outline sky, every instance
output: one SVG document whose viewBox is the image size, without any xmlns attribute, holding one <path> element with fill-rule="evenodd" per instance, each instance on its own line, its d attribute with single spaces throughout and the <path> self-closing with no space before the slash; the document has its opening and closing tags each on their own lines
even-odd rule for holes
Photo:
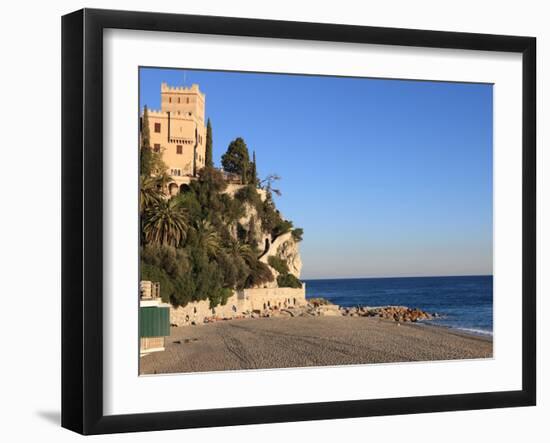
<svg viewBox="0 0 550 443">
<path fill-rule="evenodd" d="M 484 84 L 210 71 L 140 68 L 140 108 L 160 109 L 160 85 L 163 81 L 173 86 L 189 86 L 196 82 L 206 97 L 206 116 L 212 122 L 214 162 L 217 166 L 230 141 L 243 137 L 251 153 L 255 151 L 260 179 L 274 172 L 282 177 L 278 185 L 283 194 L 275 202 L 285 217 L 304 230 L 304 239 L 300 247 L 303 264 L 301 279 L 409 276 L 492 275 L 493 225 L 493 86 Z"/>
</svg>

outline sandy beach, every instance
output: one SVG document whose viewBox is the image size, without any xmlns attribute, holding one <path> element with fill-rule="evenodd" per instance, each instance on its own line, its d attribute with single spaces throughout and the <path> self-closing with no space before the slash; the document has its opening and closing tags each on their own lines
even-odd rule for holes
<svg viewBox="0 0 550 443">
<path fill-rule="evenodd" d="M 462 334 L 449 329 L 421 324 L 402 324 L 377 318 L 321 317 L 314 318 L 298 317 L 231 320 L 198 326 L 172 327 L 170 336 L 166 338 L 166 350 L 146 355 L 140 359 L 140 374 L 151 374 L 273 368 L 419 361 L 488 358 L 492 357 L 493 347 L 492 338 Z"/>
</svg>

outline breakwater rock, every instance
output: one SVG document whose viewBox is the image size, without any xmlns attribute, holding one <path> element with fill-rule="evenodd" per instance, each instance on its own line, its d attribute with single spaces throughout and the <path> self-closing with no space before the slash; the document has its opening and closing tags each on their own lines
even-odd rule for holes
<svg viewBox="0 0 550 443">
<path fill-rule="evenodd" d="M 386 320 L 391 320 L 397 322 L 416 322 L 426 320 L 430 320 L 441 316 L 436 313 L 430 313 L 417 308 L 411 308 L 404 306 L 356 307 L 341 307 L 326 300 L 321 298 L 308 299 L 306 304 L 281 308 L 275 306 L 260 310 L 247 311 L 237 316 L 232 317 L 233 319 L 250 318 L 306 317 L 336 316 L 349 317 L 375 317 Z M 204 319 L 204 323 L 209 323 L 224 320 L 229 320 L 230 318 L 212 316 Z"/>
<path fill-rule="evenodd" d="M 358 317 L 376 317 L 389 320 L 393 320 L 397 322 L 416 322 L 424 320 L 430 320 L 439 317 L 439 314 L 435 313 L 429 313 L 417 308 L 411 308 L 404 306 L 383 306 L 379 307 L 365 307 L 339 308 L 343 316 Z"/>
</svg>

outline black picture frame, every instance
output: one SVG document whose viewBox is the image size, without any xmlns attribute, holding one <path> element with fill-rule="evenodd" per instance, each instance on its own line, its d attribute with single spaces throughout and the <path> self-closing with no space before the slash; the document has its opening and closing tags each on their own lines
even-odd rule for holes
<svg viewBox="0 0 550 443">
<path fill-rule="evenodd" d="M 95 434 L 311 420 L 524 406 L 536 405 L 536 38 L 526 37 L 386 28 L 173 14 L 85 9 L 63 16 L 62 21 L 62 426 L 83 434 Z M 103 31 L 108 28 L 307 40 L 509 52 L 522 54 L 523 75 L 522 120 L 523 179 L 522 286 L 522 390 L 493 392 L 299 404 L 290 404 L 106 416 L 103 412 L 103 301 L 102 297 L 103 239 L 103 147 Z"/>
</svg>

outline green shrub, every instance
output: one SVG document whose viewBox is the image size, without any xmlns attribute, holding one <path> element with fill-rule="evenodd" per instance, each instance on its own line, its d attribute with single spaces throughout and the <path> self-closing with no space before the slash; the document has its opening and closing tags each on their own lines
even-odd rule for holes
<svg viewBox="0 0 550 443">
<path fill-rule="evenodd" d="M 280 274 L 287 274 L 289 271 L 288 265 L 287 265 L 286 261 L 278 257 L 274 256 L 269 256 L 268 259 L 268 264 Z"/>
<path fill-rule="evenodd" d="M 259 195 L 255 186 L 251 184 L 245 186 L 238 190 L 235 194 L 235 199 L 243 203 L 246 202 L 250 204 L 255 207 L 261 204 L 261 199 Z"/>
<path fill-rule="evenodd" d="M 292 274 L 286 274 L 282 275 L 277 276 L 277 282 L 279 287 L 300 288 L 302 288 L 302 284 L 300 280 Z"/>
<path fill-rule="evenodd" d="M 282 221 L 281 217 L 279 213 L 276 209 L 272 200 L 268 197 L 265 201 L 261 203 L 257 209 L 260 216 L 263 231 L 271 234 L 275 227 Z"/>
<path fill-rule="evenodd" d="M 233 198 L 227 194 L 223 194 L 219 197 L 223 205 L 223 209 L 221 215 L 227 222 L 231 223 L 236 221 L 245 215 L 245 207 L 239 199 Z"/>
<path fill-rule="evenodd" d="M 232 294 L 233 293 L 232 289 L 228 288 L 219 288 L 213 295 L 209 297 L 210 305 L 209 303 L 210 308 L 213 308 L 218 305 L 224 305 L 226 304 L 228 299 Z"/>
<path fill-rule="evenodd" d="M 292 236 L 296 242 L 298 242 L 302 241 L 303 237 L 303 232 L 304 232 L 302 228 L 296 228 L 292 230 Z"/>
<path fill-rule="evenodd" d="M 243 289 L 247 277 L 249 272 L 249 269 L 243 259 L 239 256 L 223 252 L 220 252 L 215 259 L 222 272 L 223 278 L 223 287 L 230 288 Z"/>
<path fill-rule="evenodd" d="M 141 261 L 140 278 L 142 280 L 146 280 L 160 283 L 160 294 L 163 302 L 169 302 L 173 296 L 175 292 L 175 288 L 173 283 L 173 279 L 168 276 L 164 270 L 153 265 L 148 264 Z"/>
<path fill-rule="evenodd" d="M 177 249 L 171 246 L 151 244 L 142 248 L 141 257 L 143 263 L 150 265 L 163 270 L 169 277 L 177 278 L 189 272 L 189 261 L 185 250 L 180 248 Z"/>
<path fill-rule="evenodd" d="M 250 264 L 250 272 L 246 280 L 245 287 L 248 288 L 261 286 L 263 284 L 274 281 L 274 277 L 270 269 L 266 264 L 256 260 Z"/>
<path fill-rule="evenodd" d="M 272 231 L 272 237 L 275 238 L 291 231 L 293 227 L 293 225 L 291 221 L 285 220 L 280 219 L 274 227 Z"/>
</svg>

